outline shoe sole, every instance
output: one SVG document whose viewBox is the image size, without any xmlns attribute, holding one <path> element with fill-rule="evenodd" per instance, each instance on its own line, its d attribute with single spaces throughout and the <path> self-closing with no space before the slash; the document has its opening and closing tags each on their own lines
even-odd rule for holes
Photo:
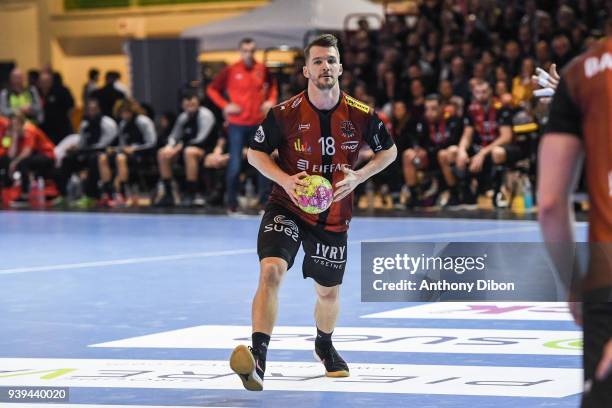
<svg viewBox="0 0 612 408">
<path fill-rule="evenodd" d="M 263 391 L 263 383 L 257 374 L 255 368 L 256 363 L 254 358 L 247 346 L 239 345 L 233 351 L 230 358 L 230 367 L 240 378 L 243 384 L 244 388 L 250 391 Z"/>
<path fill-rule="evenodd" d="M 350 376 L 350 372 L 345 370 L 330 372 L 326 370 L 326 374 L 325 375 L 326 377 L 337 378 L 348 377 Z M 322 364 L 322 362 L 321 358 L 317 355 L 316 351 L 313 350 L 313 355 L 316 361 L 321 362 Z"/>
</svg>

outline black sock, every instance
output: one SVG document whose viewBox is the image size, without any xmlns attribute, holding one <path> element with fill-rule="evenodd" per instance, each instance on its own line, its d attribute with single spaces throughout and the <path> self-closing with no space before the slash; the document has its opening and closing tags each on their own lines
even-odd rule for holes
<svg viewBox="0 0 612 408">
<path fill-rule="evenodd" d="M 105 182 L 103 185 L 103 191 L 110 196 L 112 196 L 113 192 L 113 188 L 112 181 L 108 181 L 110 182 Z"/>
<path fill-rule="evenodd" d="M 271 337 L 265 333 L 259 332 L 254 332 L 252 335 L 252 347 L 255 351 L 260 357 L 265 365 L 265 361 L 269 343 Z"/>
<path fill-rule="evenodd" d="M 187 193 L 191 195 L 195 195 L 196 194 L 198 185 L 197 182 L 191 181 L 187 181 L 186 184 L 186 189 Z"/>
<path fill-rule="evenodd" d="M 315 346 L 316 348 L 325 349 L 330 347 L 332 343 L 332 337 L 333 331 L 330 333 L 326 333 L 317 328 L 317 336 L 315 342 Z"/>
<path fill-rule="evenodd" d="M 164 192 L 169 195 L 172 194 L 172 180 L 170 179 L 164 179 L 162 181 L 164 188 Z"/>
</svg>

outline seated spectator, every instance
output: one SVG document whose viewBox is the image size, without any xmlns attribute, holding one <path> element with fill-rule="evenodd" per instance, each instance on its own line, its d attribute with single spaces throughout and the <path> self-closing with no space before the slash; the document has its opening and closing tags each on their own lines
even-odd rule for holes
<svg viewBox="0 0 612 408">
<path fill-rule="evenodd" d="M 155 126 L 152 120 L 146 116 L 144 111 L 138 103 L 131 99 L 118 101 L 114 114 L 116 118 L 120 119 L 118 130 L 118 145 L 109 148 L 98 156 L 98 167 L 103 190 L 102 201 L 101 205 L 113 207 L 132 206 L 137 203 L 135 198 L 130 195 L 126 204 L 126 186 L 129 181 L 130 168 L 134 169 L 136 165 L 142 161 L 143 156 L 151 152 L 156 148 L 157 136 Z M 115 193 L 113 178 L 113 171 L 117 173 L 119 184 L 119 191 Z"/>
<path fill-rule="evenodd" d="M 179 116 L 168 139 L 168 143 L 158 151 L 158 163 L 164 190 L 163 194 L 155 204 L 159 206 L 174 206 L 174 201 L 172 190 L 172 165 L 179 157 L 183 158 L 185 166 L 187 183 L 187 190 L 181 203 L 186 206 L 191 206 L 198 191 L 198 183 L 199 169 L 205 154 L 205 144 L 215 125 L 215 118 L 213 113 L 208 109 L 200 105 L 197 95 L 193 92 L 186 92 L 182 99 L 183 111 Z"/>
<path fill-rule="evenodd" d="M 9 86 L 0 92 L 0 114 L 8 117 L 14 114 L 19 113 L 24 115 L 28 119 L 35 123 L 40 123 L 43 119 L 43 112 L 40 97 L 38 92 L 34 86 L 26 87 L 23 73 L 19 68 L 15 68 L 10 72 Z"/>
<path fill-rule="evenodd" d="M 462 134 L 463 126 L 461 119 L 455 116 L 445 117 L 439 94 L 433 94 L 426 97 L 424 119 L 416 123 L 415 130 L 415 146 L 406 150 L 403 154 L 403 166 L 404 180 L 410 191 L 409 207 L 414 207 L 421 204 L 419 198 L 421 194 L 418 183 L 417 171 L 441 169 L 446 180 L 451 170 L 448 158 L 456 147 Z"/>
<path fill-rule="evenodd" d="M 532 100 L 534 87 L 531 77 L 535 74 L 535 65 L 533 59 L 529 58 L 523 59 L 520 75 L 514 78 L 512 84 L 512 95 L 514 106 L 525 106 Z"/>
<path fill-rule="evenodd" d="M 11 207 L 20 208 L 29 206 L 30 179 L 33 174 L 47 178 L 53 175 L 55 157 L 54 152 L 54 145 L 42 131 L 32 124 L 26 123 L 25 118 L 21 113 L 13 113 L 10 117 L 9 127 L 3 141 L 3 147 L 5 154 L 0 153 L 0 168 L 4 173 L 3 184 L 7 186 L 11 185 L 14 174 L 18 172 L 20 176 L 21 186 L 21 195 L 11 203 Z"/>
<path fill-rule="evenodd" d="M 69 90 L 60 82 L 56 82 L 52 73 L 48 71 L 44 71 L 40 74 L 38 84 L 41 98 L 44 109 L 44 119 L 40 126 L 43 131 L 50 137 L 54 144 L 57 144 L 66 136 L 73 133 L 72 125 L 70 119 L 70 115 L 74 105 L 74 100 Z M 57 76 L 61 81 L 61 76 Z"/>
<path fill-rule="evenodd" d="M 71 176 L 87 168 L 87 174 L 84 185 L 84 196 L 74 204 L 79 208 L 89 208 L 95 206 L 98 195 L 98 154 L 103 151 L 113 143 L 117 136 L 117 125 L 113 119 L 102 114 L 99 103 L 96 99 L 91 98 L 86 102 L 85 115 L 80 126 L 78 143 L 70 148 L 63 159 L 57 175 L 57 187 L 60 195 L 54 205 L 63 206 L 67 205 L 67 186 Z"/>
<path fill-rule="evenodd" d="M 481 192 L 489 188 L 494 176 L 494 165 L 516 160 L 521 154 L 520 150 L 512 143 L 512 112 L 499 103 L 495 103 L 489 83 L 480 80 L 475 86 L 473 92 L 474 99 L 467 112 L 465 126 L 458 146 L 449 150 L 445 162 L 447 168 L 454 165 L 455 169 L 451 172 L 445 171 L 445 180 L 453 195 L 449 201 L 449 205 L 459 202 L 469 205 L 476 204 L 476 198 L 469 183 L 471 175 L 478 176 L 478 185 Z"/>
</svg>

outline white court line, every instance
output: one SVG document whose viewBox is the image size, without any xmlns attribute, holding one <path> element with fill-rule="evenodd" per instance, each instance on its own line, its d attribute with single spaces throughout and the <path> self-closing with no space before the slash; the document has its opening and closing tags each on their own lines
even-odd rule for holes
<svg viewBox="0 0 612 408">
<path fill-rule="evenodd" d="M 101 267 L 120 265 L 148 263 L 199 258 L 236 255 L 256 253 L 256 248 L 251 248 L 247 249 L 241 249 L 218 251 L 190 253 L 149 257 L 144 257 L 99 261 L 41 266 L 0 269 L 0 275 L 33 272 Z M 359 244 L 363 242 L 415 241 L 440 238 L 450 238 L 487 235 L 506 233 L 526 232 L 538 230 L 539 226 L 524 226 L 513 228 L 498 228 L 459 232 L 437 233 L 379 238 L 364 240 L 357 240 L 349 241 L 348 244 Z"/>
</svg>

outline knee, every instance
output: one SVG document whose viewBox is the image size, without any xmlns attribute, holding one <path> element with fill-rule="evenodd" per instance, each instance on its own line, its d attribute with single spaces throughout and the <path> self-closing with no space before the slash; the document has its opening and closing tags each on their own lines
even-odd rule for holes
<svg viewBox="0 0 612 408">
<path fill-rule="evenodd" d="M 101 165 L 107 165 L 108 163 L 108 156 L 105 154 L 100 154 L 98 157 L 98 163 Z"/>
<path fill-rule="evenodd" d="M 261 282 L 263 286 L 270 288 L 278 288 L 282 280 L 282 277 L 285 269 L 282 264 L 282 261 L 272 260 L 274 261 L 263 261 L 261 268 Z"/>
<path fill-rule="evenodd" d="M 321 304 L 333 304 L 337 302 L 339 294 L 338 286 L 330 287 L 326 287 L 318 286 L 317 291 L 318 299 Z"/>
<path fill-rule="evenodd" d="M 438 150 L 437 156 L 438 162 L 441 164 L 448 164 L 449 160 L 449 154 L 447 150 L 440 150 L 439 152 Z"/>
<path fill-rule="evenodd" d="M 412 164 L 412 163 L 416 156 L 416 151 L 412 149 L 407 149 L 402 155 L 404 163 L 407 164 Z"/>
<path fill-rule="evenodd" d="M 506 160 L 506 156 L 504 148 L 498 146 L 493 149 L 491 153 L 492 159 L 495 164 L 501 164 L 505 162 Z"/>
<path fill-rule="evenodd" d="M 120 165 L 125 166 L 127 163 L 127 156 L 124 154 L 119 154 L 116 156 L 117 164 Z"/>
</svg>

